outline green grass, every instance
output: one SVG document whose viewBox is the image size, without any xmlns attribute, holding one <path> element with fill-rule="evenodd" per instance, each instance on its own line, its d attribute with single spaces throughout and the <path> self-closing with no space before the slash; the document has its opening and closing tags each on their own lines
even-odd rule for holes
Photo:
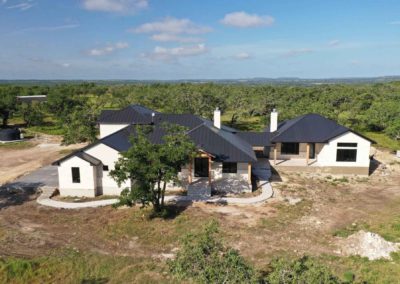
<svg viewBox="0 0 400 284">
<path fill-rule="evenodd" d="M 92 253 L 82 253 L 76 250 L 71 249 L 67 249 L 62 251 L 58 251 L 49 256 L 37 257 L 32 259 L 12 258 L 0 258 L 0 283 L 151 283 L 160 282 L 165 283 L 172 282 L 167 275 L 163 274 L 165 267 L 165 263 L 148 258 L 144 258 L 123 256 L 114 256 Z"/>
<path fill-rule="evenodd" d="M 62 135 L 63 133 L 63 129 L 56 125 L 50 124 L 46 125 L 40 126 L 34 126 L 27 128 L 26 127 L 26 132 L 32 134 L 37 133 L 41 133 L 49 135 Z"/>
<path fill-rule="evenodd" d="M 396 150 L 400 150 L 400 141 L 397 141 L 392 139 L 386 135 L 382 133 L 372 132 L 364 132 L 363 134 L 369 138 L 377 142 L 377 145 L 384 148 L 387 148 L 394 151 Z"/>
</svg>

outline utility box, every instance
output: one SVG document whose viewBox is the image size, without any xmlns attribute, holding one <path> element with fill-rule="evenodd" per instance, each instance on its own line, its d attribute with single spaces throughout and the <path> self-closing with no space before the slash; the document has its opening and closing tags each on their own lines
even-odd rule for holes
<svg viewBox="0 0 400 284">
<path fill-rule="evenodd" d="M 397 158 L 400 158 L 400 150 L 397 150 L 396 154 Z"/>
</svg>

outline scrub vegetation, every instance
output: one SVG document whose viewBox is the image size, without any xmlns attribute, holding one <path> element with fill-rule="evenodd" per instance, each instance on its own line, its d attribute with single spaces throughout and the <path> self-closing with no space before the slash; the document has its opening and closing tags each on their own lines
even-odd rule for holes
<svg viewBox="0 0 400 284">
<path fill-rule="evenodd" d="M 131 104 L 140 104 L 159 111 L 175 113 L 191 113 L 210 118 L 215 107 L 222 109 L 224 122 L 239 129 L 259 131 L 265 127 L 268 119 L 268 114 L 274 107 L 280 111 L 280 121 L 307 113 L 318 113 L 356 130 L 376 140 L 380 145 L 394 150 L 400 147 L 398 139 L 400 135 L 400 81 L 386 83 L 350 85 L 333 84 L 310 86 L 250 85 L 200 84 L 191 84 L 187 83 L 167 84 L 156 83 L 152 84 L 100 85 L 93 83 L 27 86 L 0 85 L 0 114 L 4 125 L 18 117 L 30 130 L 50 134 L 62 134 L 66 144 L 94 140 L 96 133 L 95 124 L 101 109 L 119 109 Z M 18 104 L 15 99 L 15 95 L 48 95 L 48 103 Z"/>
</svg>

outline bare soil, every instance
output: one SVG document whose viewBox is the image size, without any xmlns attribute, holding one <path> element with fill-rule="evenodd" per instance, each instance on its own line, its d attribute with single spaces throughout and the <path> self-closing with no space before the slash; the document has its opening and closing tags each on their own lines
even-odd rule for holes
<svg viewBox="0 0 400 284">
<path fill-rule="evenodd" d="M 355 223 L 368 222 L 372 223 L 381 221 L 400 208 L 400 164 L 392 163 L 397 158 L 386 152 L 378 151 L 376 157 L 382 163 L 369 178 L 323 176 L 291 173 L 281 173 L 280 180 L 273 182 L 275 197 L 265 204 L 254 206 L 228 206 L 196 203 L 184 208 L 175 208 L 174 215 L 166 219 L 149 219 L 147 215 L 148 211 L 137 208 L 122 209 L 104 208 L 73 210 L 61 210 L 40 206 L 34 200 L 37 193 L 33 192 L 20 193 L 25 195 L 17 205 L 10 205 L 0 210 L 0 256 L 31 257 L 47 255 L 56 250 L 72 248 L 82 251 L 107 255 L 141 257 L 155 259 L 170 257 L 176 250 L 179 238 L 187 232 L 195 231 L 211 218 L 219 221 L 225 242 L 238 249 L 250 261 L 262 268 L 275 256 L 287 254 L 304 255 L 338 254 L 337 239 L 334 232 Z M 39 164 L 44 165 L 60 156 L 59 151 L 66 148 L 59 146 L 52 146 L 42 151 L 40 147 L 8 153 L 0 152 L 0 165 L 10 158 L 20 173 Z M 8 176 L 12 175 L 15 168 L 8 169 Z M 7 173 L 4 166 L 0 170 Z M 18 198 L 17 195 L 6 198 Z M 294 199 L 298 202 L 289 202 Z"/>
<path fill-rule="evenodd" d="M 60 137 L 44 135 L 40 135 L 35 138 L 28 141 L 29 145 L 23 149 L 8 147 L 0 147 L 0 185 L 4 184 L 41 167 L 49 164 L 65 155 L 66 151 L 83 147 L 83 144 L 64 146 L 60 145 L 61 141 Z"/>
</svg>

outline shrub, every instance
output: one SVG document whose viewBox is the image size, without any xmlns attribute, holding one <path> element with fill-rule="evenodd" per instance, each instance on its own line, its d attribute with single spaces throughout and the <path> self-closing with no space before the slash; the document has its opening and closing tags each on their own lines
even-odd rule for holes
<svg viewBox="0 0 400 284">
<path fill-rule="evenodd" d="M 204 283 L 255 283 L 259 282 L 257 278 L 254 270 L 243 258 L 238 251 L 223 245 L 218 235 L 218 224 L 214 221 L 208 224 L 200 234 L 188 234 L 182 241 L 182 246 L 175 259 L 169 262 L 169 266 L 172 273 L 179 279 L 192 278 L 195 282 Z"/>
<path fill-rule="evenodd" d="M 272 270 L 268 275 L 265 280 L 267 283 L 274 284 L 305 284 L 310 283 L 331 284 L 340 283 L 339 279 L 331 273 L 331 271 L 325 266 L 308 257 L 302 257 L 302 258 L 295 260 L 277 259 L 272 261 L 270 265 Z"/>
</svg>

